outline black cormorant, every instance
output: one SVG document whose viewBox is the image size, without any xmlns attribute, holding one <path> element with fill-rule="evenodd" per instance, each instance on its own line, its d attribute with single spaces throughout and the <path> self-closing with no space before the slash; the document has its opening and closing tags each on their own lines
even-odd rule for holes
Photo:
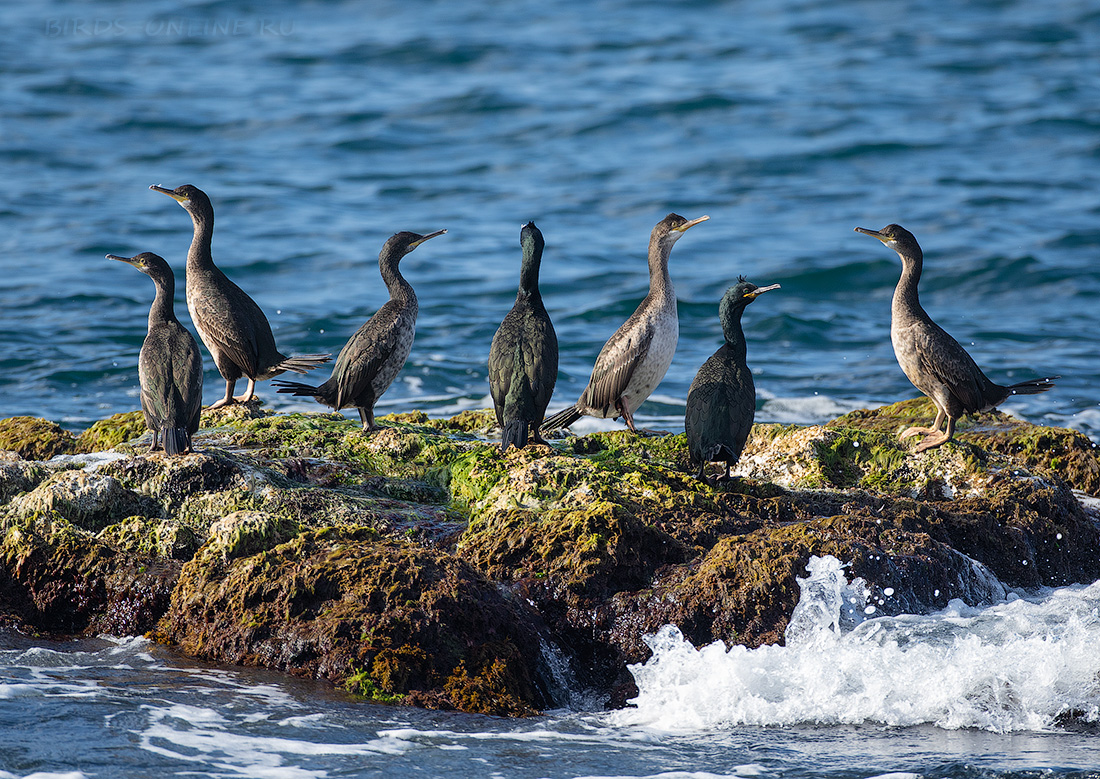
<svg viewBox="0 0 1100 779">
<path fill-rule="evenodd" d="M 140 398 L 145 421 L 152 434 L 150 452 L 156 449 L 161 438 L 166 454 L 173 455 L 190 452 L 192 437 L 199 427 L 202 401 L 202 362 L 196 341 L 189 331 L 178 321 L 174 313 L 174 275 L 168 263 L 156 254 L 146 252 L 130 258 L 108 254 L 106 258 L 130 264 L 150 276 L 155 286 L 155 297 L 149 313 L 148 330 L 139 354 L 138 370 L 141 389 Z"/>
<path fill-rule="evenodd" d="M 542 430 L 546 431 L 569 426 L 585 415 L 603 418 L 622 416 L 631 431 L 636 432 L 633 415 L 661 381 L 671 363 L 678 340 L 677 302 L 668 270 L 668 261 L 673 245 L 689 228 L 709 218 L 704 216 L 690 221 L 671 212 L 653 228 L 649 245 L 650 292 L 630 317 L 605 344 L 598 356 L 588 384 L 577 402 L 552 416 L 543 423 Z"/>
<path fill-rule="evenodd" d="M 399 262 L 403 257 L 425 241 L 443 234 L 445 229 L 425 235 L 408 232 L 397 233 L 386 242 L 379 256 L 379 266 L 391 298 L 351 337 L 338 356 L 331 377 L 320 386 L 284 381 L 272 382 L 279 392 L 314 398 L 321 404 L 337 409 L 357 407 L 365 432 L 375 430 L 374 407 L 378 399 L 389 387 L 405 363 L 413 345 L 418 304 L 413 288 L 399 272 Z"/>
<path fill-rule="evenodd" d="M 256 381 L 269 379 L 286 371 L 305 373 L 330 360 L 330 354 L 312 354 L 287 357 L 278 351 L 268 320 L 257 304 L 214 264 L 211 253 L 214 213 L 209 199 L 203 191 L 191 185 L 183 185 L 173 190 L 153 185 L 151 189 L 172 197 L 190 214 L 194 227 L 193 239 L 188 253 L 186 269 L 186 299 L 192 320 L 226 383 L 226 395 L 209 408 L 217 408 L 236 401 L 244 403 L 253 397 Z M 243 376 L 248 379 L 247 389 L 243 396 L 233 397 L 236 381 Z"/>
<path fill-rule="evenodd" d="M 1051 389 L 1057 376 L 1026 381 L 1009 386 L 1001 386 L 990 381 L 960 344 L 930 318 L 919 303 L 918 284 L 922 271 L 923 253 L 914 236 L 899 225 L 891 224 L 879 231 L 856 227 L 856 231 L 876 238 L 897 252 L 902 262 L 902 273 L 892 298 L 891 339 L 896 357 L 903 371 L 916 388 L 933 400 L 938 412 L 932 428 L 910 427 L 901 434 L 902 439 L 917 435 L 928 436 L 915 448 L 918 452 L 939 446 L 952 438 L 957 419 L 966 414 L 987 410 L 1018 394 L 1036 394 Z M 939 430 L 946 417 L 946 431 Z"/>
<path fill-rule="evenodd" d="M 544 306 L 538 285 L 540 264 L 544 246 L 544 237 L 532 221 L 521 229 L 522 261 L 519 288 L 514 306 L 506 316 L 493 338 L 488 361 L 488 377 L 498 423 L 502 429 L 501 451 L 506 451 L 510 445 L 520 449 L 526 445 L 529 435 L 538 443 L 546 444 L 539 431 L 556 382 L 558 361 L 558 344 L 552 322 Z"/>
<path fill-rule="evenodd" d="M 698 479 L 705 480 L 704 470 L 708 462 L 725 461 L 725 479 L 729 478 L 730 468 L 738 462 L 751 431 L 755 413 L 756 397 L 753 377 L 746 361 L 746 343 L 740 320 L 745 308 L 764 292 L 780 288 L 779 284 L 759 287 L 739 277 L 737 284 L 727 289 L 720 303 L 718 312 L 726 342 L 702 365 L 692 383 L 686 399 L 685 429 L 691 463 L 699 466 Z"/>
</svg>

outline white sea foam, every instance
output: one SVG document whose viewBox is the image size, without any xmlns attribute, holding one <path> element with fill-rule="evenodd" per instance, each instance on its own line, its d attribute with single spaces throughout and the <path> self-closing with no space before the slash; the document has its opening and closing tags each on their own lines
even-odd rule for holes
<svg viewBox="0 0 1100 779">
<path fill-rule="evenodd" d="M 972 608 L 954 600 L 946 610 L 930 616 L 907 615 L 860 620 L 861 582 L 847 582 L 835 557 L 813 558 L 788 630 L 786 646 L 766 646 L 753 650 L 717 642 L 697 650 L 671 625 L 646 640 L 655 654 L 647 663 L 630 667 L 640 691 L 633 708 L 615 714 L 621 724 L 645 726 L 663 730 L 695 730 L 743 724 L 763 725 L 880 723 L 901 726 L 931 723 L 947 729 L 978 728 L 1000 732 L 1048 728 L 1060 713 L 1074 709 L 1090 720 L 1100 720 L 1100 660 L 1094 649 L 1100 641 L 1100 584 L 1055 589 L 1035 598 L 1014 596 L 992 607 Z"/>
</svg>

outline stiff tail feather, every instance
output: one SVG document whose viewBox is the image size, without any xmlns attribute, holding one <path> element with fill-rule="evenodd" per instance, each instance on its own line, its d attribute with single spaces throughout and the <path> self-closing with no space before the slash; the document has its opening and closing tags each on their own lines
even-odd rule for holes
<svg viewBox="0 0 1100 779">
<path fill-rule="evenodd" d="M 501 451 L 506 451 L 509 446 L 513 446 L 518 449 L 522 448 L 527 444 L 529 433 L 530 424 L 528 420 L 518 419 L 506 423 L 503 428 L 502 434 Z"/>
<path fill-rule="evenodd" d="M 321 397 L 321 391 L 319 387 L 302 383 L 279 380 L 272 381 L 272 386 L 276 387 L 278 393 L 290 394 L 301 397 L 312 397 L 316 398 Z"/>
<path fill-rule="evenodd" d="M 189 450 L 191 442 L 189 433 L 186 427 L 164 427 L 161 432 L 164 450 L 167 455 L 174 455 L 183 454 Z"/>
<path fill-rule="evenodd" d="M 1036 394 L 1050 390 L 1055 386 L 1054 380 L 1062 378 L 1059 376 L 1053 376 L 1018 383 L 1006 387 L 1009 396 L 1014 395 L 1025 395 Z"/>
<path fill-rule="evenodd" d="M 286 358 L 275 367 L 279 370 L 288 371 L 303 374 L 324 364 L 331 361 L 331 354 L 308 354 L 304 355 L 296 355 Z"/>
<path fill-rule="evenodd" d="M 570 406 L 546 419 L 539 429 L 544 432 L 570 426 L 583 416 L 582 412 L 575 406 Z"/>
</svg>

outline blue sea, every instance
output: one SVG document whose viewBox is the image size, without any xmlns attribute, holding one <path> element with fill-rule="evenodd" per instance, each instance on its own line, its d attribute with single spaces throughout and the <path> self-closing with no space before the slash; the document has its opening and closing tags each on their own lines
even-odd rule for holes
<svg viewBox="0 0 1100 779">
<path fill-rule="evenodd" d="M 1100 3 L 1083 0 L 941 2 L 849 0 L 454 2 L 45 1 L 0 6 L 0 417 L 33 414 L 79 431 L 101 417 L 138 408 L 136 363 L 153 291 L 148 278 L 103 256 L 155 251 L 177 270 L 177 314 L 188 327 L 182 272 L 192 224 L 178 205 L 148 187 L 193 184 L 208 192 L 215 208 L 214 260 L 265 309 L 284 353 L 333 352 L 386 300 L 376 254 L 393 232 L 449 230 L 405 259 L 402 269 L 421 299 L 417 338 L 407 367 L 377 407 L 380 414 L 421 408 L 434 416 L 489 406 L 485 362 L 491 337 L 516 295 L 520 225 L 533 219 L 546 236 L 541 288 L 561 345 L 560 375 L 551 411 L 576 400 L 600 347 L 647 292 L 646 248 L 651 227 L 669 212 L 710 217 L 676 244 L 670 268 L 679 299 L 680 345 L 666 379 L 636 416 L 646 426 L 676 431 L 693 373 L 721 342 L 716 304 L 738 276 L 783 287 L 748 308 L 744 321 L 758 392 L 757 420 L 807 423 L 916 395 L 892 357 L 888 308 L 900 266 L 894 253 L 852 228 L 903 224 L 925 248 L 922 303 L 997 382 L 1060 374 L 1056 390 L 1004 404 L 1016 416 L 1100 435 Z M 1020 705 L 1020 717 L 944 716 L 913 703 L 911 718 L 870 706 L 831 709 L 809 692 L 771 711 L 724 682 L 732 700 L 681 713 L 672 680 L 658 679 L 632 711 L 611 715 L 578 708 L 521 723 L 365 706 L 318 686 L 240 671 L 194 667 L 135 638 L 55 645 L 5 635 L 0 664 L 0 776 L 550 776 L 977 777 L 1100 776 L 1100 756 L 1091 738 L 1052 729 L 1060 705 L 1096 708 L 1095 664 L 1049 685 L 1053 699 L 1021 703 L 1013 680 L 950 690 L 993 711 Z M 926 688 L 974 662 L 965 647 L 986 640 L 976 627 L 959 652 L 928 661 Z M 769 673 L 780 688 L 793 667 L 827 682 L 832 671 L 794 653 Z M 260 384 L 259 395 L 274 410 L 322 410 Z M 852 660 L 835 694 L 883 682 Z M 225 388 L 206 353 L 205 402 L 220 398 Z M 1057 591 L 1017 594 L 1014 604 L 1092 596 Z M 656 656 L 667 670 L 686 651 L 666 635 Z M 743 671 L 686 654 L 723 681 Z M 873 662 L 905 675 L 913 661 L 885 655 Z M 1020 678 L 1045 674 L 1040 652 Z M 1070 638 L 1025 636 L 1060 648 Z M 931 616 L 952 625 L 970 616 Z"/>
</svg>

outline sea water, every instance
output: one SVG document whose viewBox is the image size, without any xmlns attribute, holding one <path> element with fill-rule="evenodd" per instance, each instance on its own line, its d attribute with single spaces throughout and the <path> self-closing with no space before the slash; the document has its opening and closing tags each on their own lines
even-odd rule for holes
<svg viewBox="0 0 1100 779">
<path fill-rule="evenodd" d="M 640 691 L 628 708 L 613 712 L 559 710 L 521 721 L 366 704 L 324 685 L 253 670 L 214 668 L 180 660 L 142 638 L 103 638 L 71 643 L 35 642 L 11 633 L 0 634 L 0 777 L 99 777 L 142 776 L 319 778 L 336 776 L 559 777 L 888 777 L 892 779 L 1020 779 L 1043 776 L 1100 777 L 1100 744 L 1095 733 L 1100 695 L 1096 646 L 1100 639 L 1100 586 L 1071 587 L 1012 597 L 986 608 L 971 608 L 955 602 L 938 614 L 886 618 L 867 614 L 858 582 L 849 583 L 835 558 L 812 559 L 786 646 L 693 648 L 670 626 L 649 639 L 653 658 L 631 669 Z M 850 630 L 844 612 L 854 610 L 866 617 Z M 1055 727 L 1071 711 L 1075 732 Z"/>
<path fill-rule="evenodd" d="M 76 429 L 138 405 L 136 364 L 153 290 L 146 277 L 102 255 L 157 251 L 177 271 L 177 313 L 185 324 L 183 263 L 192 228 L 185 212 L 147 186 L 192 183 L 210 193 L 216 212 L 215 261 L 265 309 L 284 352 L 334 352 L 386 300 L 375 258 L 394 231 L 449 229 L 402 263 L 421 300 L 417 339 L 405 370 L 379 405 L 379 413 L 420 409 L 439 415 L 488 405 L 485 362 L 492 334 L 516 295 L 520 225 L 534 219 L 547 237 L 541 287 L 562 347 L 555 410 L 578 396 L 600 346 L 647 293 L 645 253 L 650 228 L 669 211 L 712 218 L 683 236 L 670 265 L 679 300 L 680 346 L 666 379 L 636 416 L 642 424 L 677 431 L 693 373 L 721 342 L 716 303 L 738 275 L 783 287 L 752 304 L 744 319 L 761 421 L 821 422 L 849 410 L 914 396 L 889 348 L 889 303 L 900 267 L 891 251 L 851 229 L 897 222 L 915 232 L 926 253 L 921 301 L 999 383 L 1059 373 L 1056 390 L 1004 405 L 1024 418 L 1100 434 L 1100 363 L 1096 362 L 1100 285 L 1100 7 L 1093 2 L 801 0 L 671 3 L 646 0 L 321 2 L 49 0 L 0 6 L 0 418 L 30 413 Z M 3 633 L 0 660 L 0 776 L 130 776 L 969 777 L 1100 776 L 1095 735 L 1055 728 L 1055 722 L 1088 723 L 1096 711 L 1096 590 L 1090 586 L 1009 595 L 995 606 L 916 617 L 877 618 L 841 569 L 826 561 L 799 608 L 804 631 L 780 648 L 689 647 L 669 628 L 651 639 L 654 657 L 635 670 L 641 691 L 632 708 L 608 714 L 584 707 L 520 721 L 372 706 L 310 681 L 191 664 L 137 637 L 54 643 Z M 260 397 L 276 411 L 320 409 L 260 385 Z M 204 351 L 206 402 L 222 396 L 223 385 Z"/>
</svg>

